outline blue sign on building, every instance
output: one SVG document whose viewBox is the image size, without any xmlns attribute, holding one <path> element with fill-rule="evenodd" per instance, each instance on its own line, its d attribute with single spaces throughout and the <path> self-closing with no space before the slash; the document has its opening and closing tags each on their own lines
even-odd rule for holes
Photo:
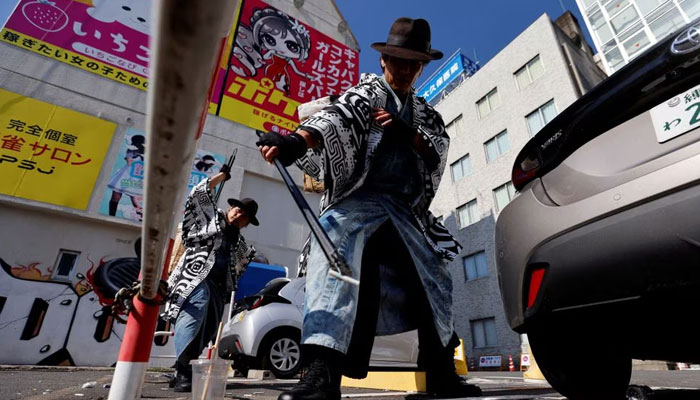
<svg viewBox="0 0 700 400">
<path fill-rule="evenodd" d="M 445 90 L 450 90 L 459 82 L 457 79 L 462 77 L 463 73 L 467 76 L 473 75 L 479 68 L 478 64 L 463 55 L 459 49 L 450 57 L 449 57 L 437 71 L 431 75 L 428 79 L 417 91 L 418 95 L 423 97 L 429 102 L 436 98 Z"/>
</svg>

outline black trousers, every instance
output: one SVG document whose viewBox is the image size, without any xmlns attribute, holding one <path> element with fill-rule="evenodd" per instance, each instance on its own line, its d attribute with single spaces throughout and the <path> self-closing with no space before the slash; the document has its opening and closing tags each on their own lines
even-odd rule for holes
<svg viewBox="0 0 700 400">
<path fill-rule="evenodd" d="M 432 369 L 454 368 L 453 350 L 460 342 L 455 332 L 447 346 L 443 346 L 436 329 L 432 312 L 422 284 L 408 250 L 390 220 L 380 227 L 376 233 L 370 238 L 363 252 L 361 276 L 357 313 L 348 350 L 345 357 L 343 374 L 349 377 L 359 379 L 366 377 L 375 336 L 380 304 L 380 264 L 391 267 L 391 272 L 401 285 L 411 294 L 409 308 L 415 312 L 419 344 L 418 368 L 423 370 Z"/>
</svg>

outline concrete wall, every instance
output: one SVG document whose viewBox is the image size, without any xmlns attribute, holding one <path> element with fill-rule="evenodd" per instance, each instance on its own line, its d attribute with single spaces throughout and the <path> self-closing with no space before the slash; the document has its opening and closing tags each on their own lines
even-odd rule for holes
<svg viewBox="0 0 700 400">
<path fill-rule="evenodd" d="M 464 247 L 462 253 L 450 266 L 454 281 L 454 298 L 457 334 L 465 340 L 468 357 L 478 357 L 482 355 L 502 355 L 505 367 L 510 353 L 518 363 L 520 350 L 520 338 L 510 328 L 505 320 L 497 278 L 494 253 L 494 230 L 497 217 L 493 190 L 509 181 L 513 162 L 519 150 L 530 138 L 525 116 L 553 99 L 559 113 L 579 97 L 575 81 L 561 47 L 562 38 L 571 41 L 561 30 L 553 25 L 546 13 L 539 18 L 469 79 L 465 81 L 436 106 L 447 124 L 462 115 L 462 129 L 452 136 L 445 175 L 431 209 L 436 215 L 443 216 L 448 229 L 453 232 Z M 498 344 L 494 347 L 474 348 L 470 320 L 495 317 Z M 545 68 L 545 74 L 526 87 L 518 89 L 513 74 L 538 54 Z M 462 258 L 479 251 L 485 251 L 488 267 L 488 276 L 467 282 Z M 487 164 L 484 142 L 507 129 L 511 149 Z M 477 199 L 479 221 L 460 230 L 457 225 L 456 209 L 473 199 Z M 482 118 L 478 116 L 476 102 L 495 88 L 499 91 L 501 106 Z M 453 183 L 449 165 L 469 153 L 473 173 Z M 587 70 L 592 60 L 576 58 L 576 63 L 582 71 Z M 581 54 L 572 50 L 575 55 Z"/>
<path fill-rule="evenodd" d="M 140 223 L 99 214 L 99 204 L 106 190 L 111 171 L 128 126 L 145 131 L 146 92 L 101 77 L 0 42 L 0 88 L 39 100 L 114 122 L 118 125 L 86 211 L 76 210 L 4 195 L 0 195 L 0 256 L 6 265 L 0 272 L 0 298 L 5 298 L 4 306 L 0 307 L 0 340 L 3 344 L 0 363 L 31 364 L 41 362 L 86 365 L 110 365 L 115 362 L 124 325 L 111 324 L 109 339 L 98 341 L 94 338 L 102 309 L 98 298 L 85 278 L 101 261 L 134 256 L 133 242 L 140 234 Z M 234 149 L 238 149 L 231 180 L 226 183 L 219 202 L 220 208 L 226 208 L 226 198 L 252 197 L 258 201 L 260 226 L 244 228 L 243 234 L 270 262 L 288 267 L 290 275 L 296 275 L 296 259 L 309 230 L 275 168 L 262 160 L 255 145 L 256 137 L 252 129 L 212 115 L 207 118 L 199 148 L 228 156 Z M 357 43 L 349 30 L 341 31 L 344 20 L 333 3 L 323 0 L 306 0 L 301 8 L 296 8 L 290 0 L 268 0 L 268 4 L 281 10 L 348 46 L 357 49 Z M 50 279 L 60 249 L 80 251 L 81 255 L 69 281 L 60 283 Z M 27 340 L 20 339 L 36 298 L 48 303 L 40 334 Z M 161 357 L 173 356 L 170 344 L 154 348 L 154 355 Z M 316 194 L 307 194 L 307 200 L 315 210 L 321 197 Z M 298 169 L 290 168 L 293 177 L 300 185 L 303 177 Z"/>
</svg>

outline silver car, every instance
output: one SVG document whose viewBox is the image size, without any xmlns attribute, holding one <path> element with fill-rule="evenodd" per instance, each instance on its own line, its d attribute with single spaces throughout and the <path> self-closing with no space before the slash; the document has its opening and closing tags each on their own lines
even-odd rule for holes
<svg viewBox="0 0 700 400">
<path fill-rule="evenodd" d="M 290 378 L 298 373 L 301 365 L 301 348 L 300 344 L 305 284 L 305 277 L 292 279 L 280 278 L 272 280 L 257 294 L 240 300 L 232 311 L 233 317 L 225 324 L 220 345 L 219 355 L 223 358 L 234 360 L 234 368 L 245 374 L 250 369 L 268 369 L 278 378 Z M 371 366 L 377 368 L 417 368 L 418 344 L 416 330 L 402 334 L 376 337 L 370 360 Z"/>
<path fill-rule="evenodd" d="M 623 398 L 630 378 L 632 359 L 649 359 L 699 363 L 700 351 L 695 325 L 700 287 L 700 20 L 695 21 L 639 56 L 566 109 L 529 141 L 516 158 L 511 179 L 519 194 L 498 216 L 495 238 L 497 267 L 507 321 L 516 332 L 527 333 L 537 363 L 552 387 L 571 399 L 596 399 Z"/>
</svg>

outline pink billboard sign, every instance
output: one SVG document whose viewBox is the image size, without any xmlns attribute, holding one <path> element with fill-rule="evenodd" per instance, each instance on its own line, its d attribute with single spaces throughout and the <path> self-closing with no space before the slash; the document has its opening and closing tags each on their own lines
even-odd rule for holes
<svg viewBox="0 0 700 400">
<path fill-rule="evenodd" d="M 20 0 L 17 6 L 5 25 L 0 39 L 5 42 L 80 68 L 93 73 L 143 89 L 147 88 L 149 49 L 148 45 L 151 16 L 151 0 Z"/>
</svg>

